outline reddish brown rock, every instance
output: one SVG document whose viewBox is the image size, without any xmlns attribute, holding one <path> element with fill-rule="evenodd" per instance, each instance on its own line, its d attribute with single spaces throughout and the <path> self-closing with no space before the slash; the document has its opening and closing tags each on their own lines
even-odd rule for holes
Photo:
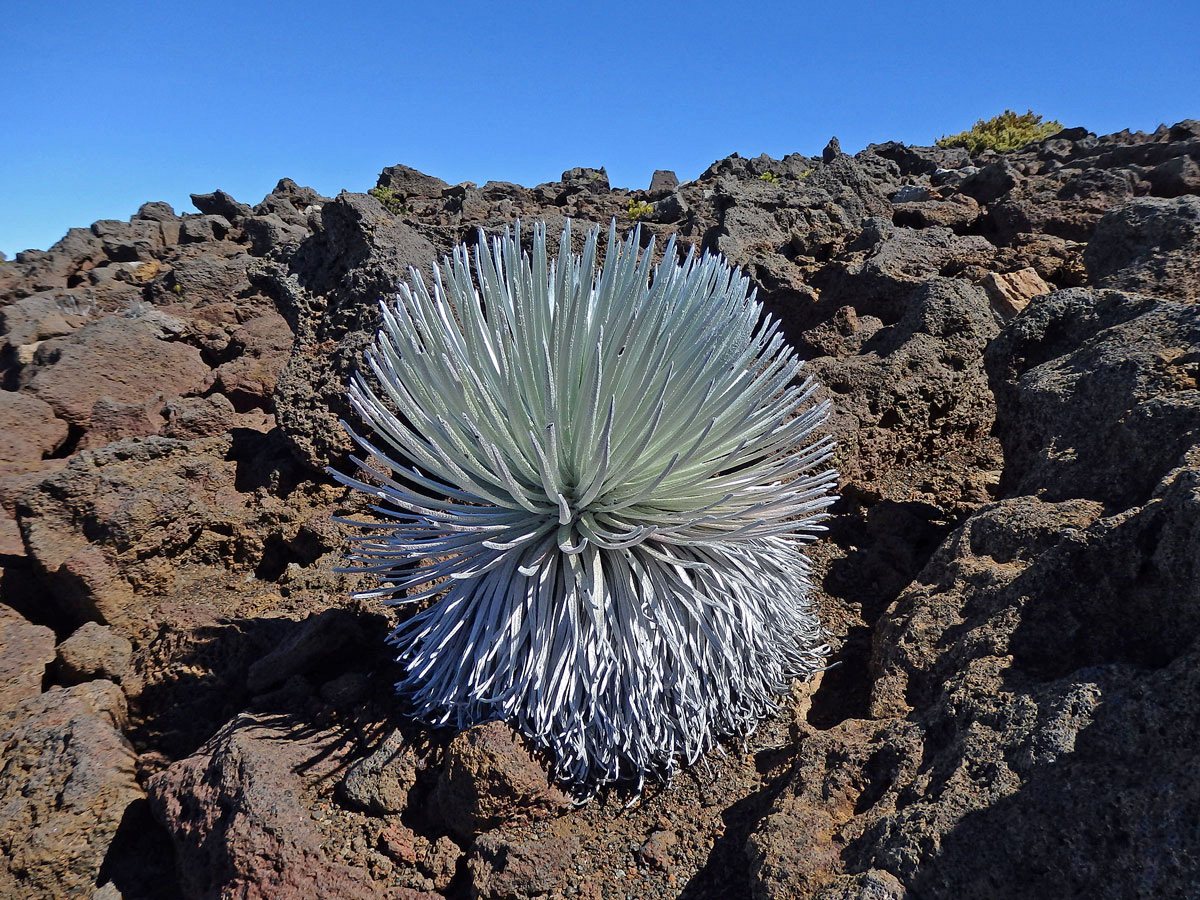
<svg viewBox="0 0 1200 900">
<path fill-rule="evenodd" d="M 276 313 L 270 313 L 251 320 L 232 334 L 229 348 L 238 353 L 237 357 L 217 368 L 214 373 L 215 385 L 240 408 L 265 405 L 273 392 L 279 375 L 289 358 L 293 340 L 292 332 L 283 317 Z"/>
<path fill-rule="evenodd" d="M 107 681 L 95 681 L 69 688 L 57 688 L 24 702 L 0 719 L 0 865 L 0 896 L 14 900 L 48 900 L 65 897 L 90 897 L 105 856 L 129 804 L 144 796 L 135 776 L 135 753 L 120 732 L 125 719 L 125 701 L 118 687 Z"/>
<path fill-rule="evenodd" d="M 305 805 L 311 802 L 308 787 L 330 771 L 328 736 L 305 740 L 244 714 L 228 724 L 194 755 L 178 762 L 149 781 L 150 802 L 156 818 L 170 833 L 177 852 L 180 882 L 188 898 L 222 900 L 373 900 L 381 895 L 365 869 L 335 861 L 324 849 L 322 837 Z"/>
<path fill-rule="evenodd" d="M 513 839 L 498 832 L 481 835 L 473 844 L 467 863 L 472 880 L 473 896 L 485 900 L 518 900 L 540 896 L 567 886 L 573 862 L 579 853 L 580 841 L 572 835 L 555 835 L 539 839 L 523 840 Z"/>
<path fill-rule="evenodd" d="M 56 417 L 50 405 L 27 393 L 0 391 L 0 470 L 7 475 L 36 470 L 44 458 L 58 448 L 67 439 L 68 427 L 66 422 Z"/>
<path fill-rule="evenodd" d="M 237 463 L 227 458 L 232 439 L 226 436 L 188 443 L 159 437 L 121 441 L 75 455 L 66 466 L 43 480 L 18 502 L 18 518 L 30 554 L 56 585 L 52 600 L 62 612 L 81 621 L 91 619 L 117 626 L 132 636 L 156 632 L 154 598 L 182 591 L 181 568 L 184 564 L 224 567 L 239 559 L 254 563 L 262 557 L 271 522 L 287 530 L 293 514 L 275 498 L 237 491 Z"/>
<path fill-rule="evenodd" d="M 61 418 L 86 430 L 89 425 L 96 402 L 106 398 L 119 404 L 142 404 L 156 397 L 167 398 L 200 392 L 204 387 L 210 372 L 196 349 L 180 343 L 159 340 L 150 329 L 129 318 L 110 316 L 88 324 L 70 336 L 45 342 L 38 349 L 33 367 L 22 373 L 22 387 L 50 405 Z"/>
<path fill-rule="evenodd" d="M 110 627 L 88 621 L 57 647 L 57 666 L 60 677 L 70 682 L 78 682 L 99 678 L 105 678 L 119 683 L 128 668 L 132 652 L 131 642 L 124 636 Z"/>
<path fill-rule="evenodd" d="M 215 393 L 205 397 L 195 397 L 177 398 L 166 403 L 164 413 L 167 419 L 163 432 L 165 436 L 181 440 L 191 440 L 223 434 L 233 427 L 238 417 L 232 403 L 223 394 Z"/>
<path fill-rule="evenodd" d="M 30 623 L 8 606 L 0 604 L 0 712 L 8 710 L 20 703 L 41 693 L 46 667 L 54 658 L 54 633 L 48 628 Z"/>
<path fill-rule="evenodd" d="M 445 768 L 435 788 L 433 810 L 451 833 L 466 839 L 508 821 L 537 819 L 556 814 L 571 805 L 569 799 L 548 780 L 546 769 L 532 755 L 523 740 L 505 723 L 493 722 L 468 729 L 454 738 L 447 750 Z"/>
<path fill-rule="evenodd" d="M 79 443 L 78 449 L 88 449 L 98 447 L 128 437 L 145 437 L 159 433 L 164 423 L 162 415 L 163 403 L 161 396 L 156 395 L 147 401 L 138 403 L 122 403 L 107 397 L 100 397 L 93 405 L 87 431 Z"/>
</svg>

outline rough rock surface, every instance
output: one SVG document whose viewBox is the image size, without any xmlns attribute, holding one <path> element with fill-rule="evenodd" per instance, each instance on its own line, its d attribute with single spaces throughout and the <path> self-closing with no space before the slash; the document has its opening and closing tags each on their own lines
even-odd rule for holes
<svg viewBox="0 0 1200 900">
<path fill-rule="evenodd" d="M 96 681 L 70 688 L 57 688 L 27 700 L 0 717 L 0 815 L 0 895 L 15 900 L 69 896 L 88 896 L 96 885 L 105 856 L 129 805 L 143 796 L 135 775 L 135 754 L 120 731 L 125 723 L 125 701 L 118 688 L 109 681 Z"/>
<path fill-rule="evenodd" d="M 289 740 L 287 732 L 244 716 L 230 723 L 194 756 L 181 760 L 149 781 L 150 799 L 156 815 L 171 832 L 181 859 L 181 886 L 188 897 L 235 898 L 364 898 L 377 896 L 365 870 L 335 862 L 323 848 L 321 834 L 300 802 L 306 770 L 310 779 L 321 774 L 311 763 L 323 755 L 321 742 Z"/>
<path fill-rule="evenodd" d="M 72 335 L 47 341 L 39 346 L 29 379 L 22 384 L 23 389 L 49 404 L 58 416 L 81 429 L 88 429 L 97 402 L 107 399 L 122 404 L 140 404 L 155 396 L 165 399 L 197 393 L 204 389 L 209 372 L 198 350 L 181 343 L 163 341 L 139 321 L 110 316 L 84 326 Z"/>
<path fill-rule="evenodd" d="M 1093 134 L 1077 127 L 1008 154 L 882 143 L 850 156 L 834 140 L 817 155 L 720 159 L 690 182 L 660 171 L 646 191 L 611 186 L 604 168 L 579 166 L 542 185 L 448 183 L 402 165 L 386 168 L 371 193 L 326 198 L 285 178 L 257 205 L 215 191 L 195 196 L 198 214 L 148 202 L 128 221 L 104 220 L 0 264 L 0 639 L 4 652 L 0 895 L 138 900 L 330 896 L 417 900 L 537 897 L 840 900 L 982 897 L 1192 898 L 1200 894 L 1200 796 L 1197 792 L 1200 497 L 1200 124 L 1188 120 L 1150 133 Z M 636 798 L 618 789 L 573 807 L 508 727 L 497 722 L 456 736 L 406 720 L 390 689 L 398 674 L 382 639 L 404 613 L 348 596 L 355 579 L 337 570 L 345 538 L 330 516 L 362 517 L 364 508 L 321 471 L 346 462 L 344 383 L 377 323 L 376 300 L 458 242 L 523 221 L 633 224 L 631 200 L 645 240 L 724 253 L 744 271 L 833 401 L 841 498 L 813 555 L 818 594 L 837 665 L 792 693 L 752 737 Z"/>
<path fill-rule="evenodd" d="M 0 605 L 0 711 L 7 711 L 22 702 L 41 693 L 47 665 L 54 660 L 54 634 L 51 629 L 29 622 L 8 606 Z"/>
<path fill-rule="evenodd" d="M 110 627 L 88 621 L 57 647 L 57 663 L 59 677 L 69 682 L 80 682 L 100 678 L 119 682 L 126 671 L 132 654 L 132 645 L 128 638 Z"/>
<path fill-rule="evenodd" d="M 392 293 L 409 266 L 427 268 L 436 253 L 433 246 L 407 223 L 394 219 L 373 196 L 344 193 L 322 207 L 320 229 L 293 254 L 287 264 L 279 263 L 263 268 L 258 276 L 265 289 L 275 297 L 296 336 L 291 356 L 277 382 L 275 401 L 280 427 L 302 461 L 319 470 L 342 457 L 351 447 L 338 419 L 354 416 L 344 399 L 345 384 L 358 362 L 357 355 L 370 341 L 378 322 L 377 300 Z"/>
<path fill-rule="evenodd" d="M 15 474 L 39 468 L 43 458 L 57 449 L 68 437 L 68 424 L 56 416 L 52 407 L 36 397 L 20 392 L 0 391 L 0 467 L 7 474 Z"/>
<path fill-rule="evenodd" d="M 519 736 L 503 723 L 494 722 L 473 727 L 456 736 L 448 746 L 446 763 L 433 795 L 438 815 L 452 834 L 464 840 L 495 827 L 514 817 L 535 818 L 553 814 L 569 806 L 569 800 L 560 790 L 548 782 L 545 770 L 533 757 Z"/>
</svg>

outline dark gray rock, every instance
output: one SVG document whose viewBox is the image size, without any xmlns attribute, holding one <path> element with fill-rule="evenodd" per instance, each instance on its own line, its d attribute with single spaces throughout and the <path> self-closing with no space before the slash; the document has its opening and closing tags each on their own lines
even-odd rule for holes
<svg viewBox="0 0 1200 900">
<path fill-rule="evenodd" d="M 680 193 L 675 192 L 653 202 L 651 214 L 647 218 L 651 221 L 661 223 L 674 223 L 682 221 L 688 214 L 689 208 L 685 200 Z"/>
<path fill-rule="evenodd" d="M 356 418 L 344 398 L 350 373 L 357 367 L 361 350 L 371 342 L 378 323 L 378 300 L 393 295 L 410 265 L 425 270 L 436 255 L 433 245 L 402 221 L 391 216 L 373 196 L 344 193 L 323 206 L 320 229 L 284 263 L 271 263 L 256 272 L 255 282 L 275 298 L 296 335 L 291 356 L 278 381 L 274 401 L 280 428 L 300 459 L 317 470 L 343 458 L 351 446 L 338 420 Z"/>
<path fill-rule="evenodd" d="M 221 217 L 231 223 L 236 224 L 255 213 L 248 204 L 237 201 L 229 194 L 221 189 L 213 192 L 204 194 L 190 194 L 190 198 L 194 206 L 203 214 Z"/>
<path fill-rule="evenodd" d="M 565 193 L 583 192 L 592 193 L 604 193 L 610 189 L 606 168 L 574 167 L 563 172 L 560 180 Z"/>
<path fill-rule="evenodd" d="M 1001 159 L 983 167 L 976 173 L 965 178 L 959 186 L 959 190 L 983 204 L 991 203 L 1006 195 L 1019 185 L 1024 178 L 1009 160 Z"/>
<path fill-rule="evenodd" d="M 254 210 L 258 216 L 276 215 L 287 224 L 304 227 L 307 231 L 307 217 L 304 212 L 312 207 L 319 207 L 329 200 L 310 187 L 299 185 L 290 178 L 283 178 Z"/>
<path fill-rule="evenodd" d="M 417 782 L 418 762 L 411 745 L 399 730 L 393 730 L 370 755 L 351 765 L 341 784 L 343 796 L 353 807 L 375 815 L 401 813 L 408 807 L 409 792 Z"/>
<path fill-rule="evenodd" d="M 274 212 L 266 215 L 248 217 L 242 221 L 242 228 L 252 247 L 251 252 L 257 256 L 263 256 L 286 244 L 296 244 L 308 237 L 309 231 L 305 225 L 286 221 Z"/>
<path fill-rule="evenodd" d="M 660 198 L 673 192 L 679 187 L 679 181 L 674 171 L 658 169 L 653 172 L 647 192 L 651 198 Z"/>
<path fill-rule="evenodd" d="M 881 157 L 891 160 L 897 164 L 901 175 L 909 176 L 914 175 L 932 174 L 939 169 L 952 170 L 959 169 L 970 164 L 970 156 L 964 148 L 949 148 L 914 146 L 896 142 L 887 142 L 882 144 L 870 144 L 866 149 Z"/>
<path fill-rule="evenodd" d="M 143 220 L 162 222 L 174 221 L 178 218 L 170 204 L 162 201 L 155 201 L 142 204 L 133 218 Z"/>
<path fill-rule="evenodd" d="M 1100 221 L 1083 255 L 1089 280 L 1099 286 L 1184 300 L 1200 300 L 1200 197 L 1186 196 L 1172 199 L 1143 198 L 1111 210 Z"/>
<path fill-rule="evenodd" d="M 1006 464 L 1001 486 L 1005 496 L 1038 492 L 1051 501 L 1079 498 L 1098 500 L 1114 511 L 1137 504 L 1200 436 L 1200 306 L 1109 290 L 1071 289 L 1035 298 L 989 347 L 985 359 L 999 406 L 995 430 L 1004 447 Z"/>
<path fill-rule="evenodd" d="M 230 221 L 222 215 L 214 214 L 204 214 L 200 215 L 183 215 L 181 222 L 179 239 L 181 243 L 204 242 L 222 240 L 229 236 L 232 229 Z"/>
<path fill-rule="evenodd" d="M 1179 156 L 1156 166 L 1147 173 L 1146 178 L 1152 186 L 1152 193 L 1157 196 L 1166 197 L 1175 197 L 1187 194 L 1200 194 L 1200 164 L 1187 156 Z"/>
<path fill-rule="evenodd" d="M 427 175 L 413 168 L 400 164 L 384 168 L 377 180 L 377 187 L 390 189 L 401 201 L 413 197 L 431 199 L 440 198 L 443 192 L 449 185 L 441 179 L 434 176 Z"/>
<path fill-rule="evenodd" d="M 822 289 L 822 303 L 833 309 L 843 305 L 853 305 L 860 315 L 874 315 L 888 323 L 897 322 L 905 307 L 905 298 L 918 286 L 936 276 L 954 276 L 971 266 L 987 268 L 995 253 L 995 247 L 985 238 L 975 235 L 960 236 L 944 226 L 916 229 L 893 226 L 888 220 L 873 218 L 865 221 L 862 233 L 833 266 L 828 267 L 814 283 Z"/>
<path fill-rule="evenodd" d="M 288 637 L 269 653 L 251 665 L 247 674 L 247 686 L 251 692 L 260 693 L 282 684 L 295 675 L 306 672 L 322 660 L 338 654 L 362 636 L 354 619 L 346 610 L 331 609 L 309 617 L 294 627 Z"/>
</svg>

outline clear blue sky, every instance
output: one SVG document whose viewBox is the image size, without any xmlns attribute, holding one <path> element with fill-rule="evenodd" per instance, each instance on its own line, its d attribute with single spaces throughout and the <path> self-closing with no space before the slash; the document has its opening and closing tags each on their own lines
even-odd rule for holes
<svg viewBox="0 0 1200 900">
<path fill-rule="evenodd" d="M 686 180 L 727 154 L 816 154 L 833 134 L 849 152 L 888 139 L 925 144 L 1011 106 L 1103 133 L 1200 117 L 1200 3 L 1190 0 L 1134 2 L 847 2 L 675 3 L 652 0 L 543 4 L 443 0 L 439 2 L 120 2 L 114 3 L 7 0 L 0 7 L 0 252 L 47 247 L 68 229 L 101 218 L 128 218 L 143 201 L 162 199 L 191 212 L 188 194 L 222 188 L 254 204 L 284 175 L 327 194 L 370 188 L 382 166 L 402 162 L 452 182 L 496 179 L 534 185 L 577 165 L 606 166 L 615 186 L 645 187 L 654 168 L 669 168 Z"/>
</svg>

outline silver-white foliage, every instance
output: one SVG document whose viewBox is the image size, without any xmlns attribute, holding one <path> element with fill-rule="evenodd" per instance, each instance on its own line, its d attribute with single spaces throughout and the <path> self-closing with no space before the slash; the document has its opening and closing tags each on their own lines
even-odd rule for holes
<svg viewBox="0 0 1200 900">
<path fill-rule="evenodd" d="M 544 225 L 535 226 L 531 253 L 522 253 L 518 230 L 445 259 L 429 287 L 415 269 L 383 312 L 382 326 L 348 392 L 353 406 L 378 437 L 376 444 L 350 433 L 366 454 L 361 481 L 334 472 L 341 481 L 376 497 L 382 523 L 348 523 L 366 529 L 353 546 L 354 571 L 373 573 L 386 603 L 432 603 L 403 622 L 390 637 L 407 674 L 397 687 L 424 722 L 461 727 L 504 718 L 554 756 L 557 776 L 580 787 L 662 773 L 696 760 L 717 737 L 750 731 L 790 681 L 820 669 L 828 649 L 809 597 L 809 568 L 801 549 L 832 502 L 831 440 L 811 438 L 827 415 L 827 403 L 813 403 L 813 380 L 795 383 L 802 365 L 748 290 L 748 281 L 717 256 L 678 261 L 672 239 L 652 275 L 652 248 L 639 254 L 637 233 L 620 242 L 611 226 L 602 268 L 596 273 L 598 231 L 589 232 L 582 256 L 570 253 L 569 225 L 560 239 L 557 261 L 548 258 Z"/>
</svg>

